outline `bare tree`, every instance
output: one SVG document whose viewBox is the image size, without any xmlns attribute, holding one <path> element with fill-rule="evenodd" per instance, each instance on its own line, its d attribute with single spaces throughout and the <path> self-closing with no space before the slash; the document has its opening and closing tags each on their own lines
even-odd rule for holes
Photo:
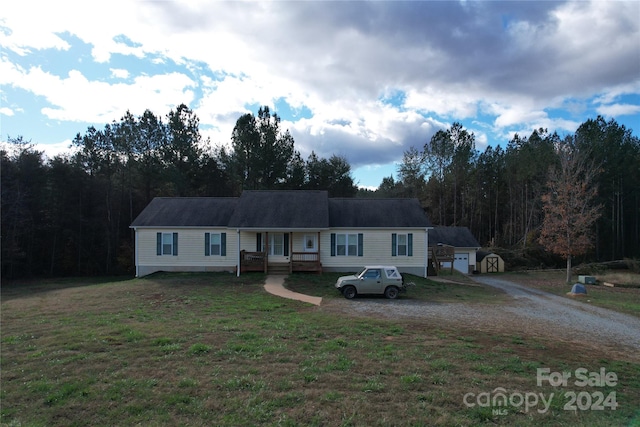
<svg viewBox="0 0 640 427">
<path fill-rule="evenodd" d="M 586 253 L 593 246 L 593 226 L 600 216 L 601 212 L 601 206 L 594 203 L 597 192 L 595 181 L 598 170 L 589 162 L 585 153 L 577 150 L 570 136 L 557 146 L 559 161 L 559 167 L 551 166 L 547 184 L 549 192 L 542 196 L 544 216 L 539 242 L 548 250 L 567 259 L 567 282 L 571 282 L 571 268 L 572 258 Z"/>
</svg>

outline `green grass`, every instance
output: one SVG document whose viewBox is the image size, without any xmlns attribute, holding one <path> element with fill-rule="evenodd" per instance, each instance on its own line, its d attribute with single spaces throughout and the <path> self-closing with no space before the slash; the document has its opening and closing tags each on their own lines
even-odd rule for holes
<svg viewBox="0 0 640 427">
<path fill-rule="evenodd" d="M 527 336 L 522 330 L 512 334 L 491 333 L 472 326 L 459 329 L 440 319 L 405 321 L 359 317 L 269 295 L 261 288 L 265 275 L 189 274 L 157 274 L 147 278 L 126 281 L 72 280 L 3 284 L 1 313 L 0 426 L 186 425 L 359 425 L 376 426 L 401 425 L 637 425 L 640 396 L 639 363 L 628 355 L 611 354 L 574 343 Z M 549 413 L 509 411 L 506 415 L 494 415 L 490 408 L 465 406 L 464 394 L 490 392 L 500 387 L 512 392 L 556 393 L 572 391 L 536 386 L 536 368 L 545 366 L 556 372 L 584 367 L 594 372 L 603 367 L 619 376 L 619 386 L 600 391 L 617 392 L 618 410 L 566 412 L 558 396 Z M 462 285 L 458 288 L 424 281 L 401 297 L 438 301 L 494 301 L 495 295 L 480 287 Z M 328 295 L 335 278 L 331 275 L 295 275 L 293 281 L 298 289 L 316 289 L 321 297 L 342 298 L 339 294 Z M 589 387 L 575 391 L 599 391 Z"/>
</svg>

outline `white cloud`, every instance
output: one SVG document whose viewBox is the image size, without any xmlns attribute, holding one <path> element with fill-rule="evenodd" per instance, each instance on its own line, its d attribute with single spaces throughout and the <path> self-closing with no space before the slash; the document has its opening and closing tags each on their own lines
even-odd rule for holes
<svg viewBox="0 0 640 427">
<path fill-rule="evenodd" d="M 111 71 L 111 75 L 116 78 L 125 79 L 129 77 L 129 71 L 125 69 L 117 69 L 111 68 L 110 71 Z"/>
<path fill-rule="evenodd" d="M 41 113 L 54 120 L 106 123 L 119 118 L 128 110 L 135 114 L 140 114 L 149 107 L 157 114 L 164 115 L 179 102 L 190 103 L 194 97 L 192 89 L 194 82 L 183 74 L 174 73 L 151 76 L 140 76 L 135 78 L 132 84 L 119 83 L 114 84 L 98 81 L 90 81 L 78 70 L 71 70 L 66 78 L 61 78 L 44 71 L 40 68 L 32 68 L 27 71 L 13 69 L 12 72 L 20 74 L 21 78 L 14 81 L 14 85 L 31 92 L 36 95 L 45 97 L 52 106 L 43 108 Z"/>
<path fill-rule="evenodd" d="M 596 108 L 597 113 L 608 117 L 616 117 L 628 115 L 633 115 L 640 114 L 640 105 L 624 104 L 613 104 L 611 105 L 603 105 Z"/>
<path fill-rule="evenodd" d="M 322 155 L 342 154 L 355 164 L 385 164 L 401 158 L 403 151 L 412 145 L 421 147 L 437 129 L 463 119 L 474 122 L 477 144 L 481 147 L 518 129 L 528 132 L 536 128 L 573 131 L 587 111 L 608 115 L 640 114 L 638 106 L 620 96 L 640 94 L 640 52 L 638 48 L 640 3 L 590 1 L 566 2 L 221 2 L 196 1 L 182 2 L 38 2 L 26 0 L 10 3 L 0 13 L 0 25 L 9 29 L 0 43 L 4 48 L 30 59 L 21 63 L 14 55 L 0 55 L 0 83 L 23 89 L 51 103 L 41 111 L 53 120 L 109 123 L 128 110 L 139 115 L 147 108 L 162 116 L 179 102 L 189 103 L 201 120 L 204 135 L 216 143 L 228 143 L 235 121 L 251 105 L 272 105 L 282 98 L 293 108 L 307 107 L 312 117 L 282 124 L 294 134 L 297 148 L 308 154 L 312 149 Z M 77 39 L 88 45 L 95 65 L 111 71 L 110 75 L 94 76 L 80 64 L 67 65 L 77 69 L 59 76 L 44 64 L 32 67 L 39 49 L 70 50 Z M 165 70 L 147 72 L 114 64 L 119 55 L 164 65 Z M 377 100 L 391 88 L 406 94 L 402 106 L 384 105 Z M 113 77 L 127 82 L 108 83 Z M 37 2 L 39 14 L 31 13 Z"/>
<path fill-rule="evenodd" d="M 14 115 L 14 111 L 11 109 L 7 107 L 1 107 L 0 110 L 0 114 L 2 114 L 8 116 L 12 116 Z"/>
</svg>

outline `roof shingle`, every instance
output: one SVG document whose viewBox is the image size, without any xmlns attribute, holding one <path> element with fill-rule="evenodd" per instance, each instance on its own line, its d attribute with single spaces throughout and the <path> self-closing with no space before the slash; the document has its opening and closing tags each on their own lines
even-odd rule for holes
<svg viewBox="0 0 640 427">
<path fill-rule="evenodd" d="M 202 227 L 206 226 L 217 227 L 226 227 L 231 216 L 238 202 L 238 198 L 200 197 L 173 197 L 169 198 L 156 197 L 149 204 L 132 223 L 131 227 Z"/>
<path fill-rule="evenodd" d="M 132 223 L 130 227 L 225 227 L 241 229 L 327 229 L 331 227 L 346 228 L 420 228 L 431 227 L 431 223 L 424 212 L 417 199 L 379 199 L 329 198 L 327 191 L 290 190 L 292 191 L 244 191 L 240 198 L 196 197 L 155 198 L 151 202 Z"/>
</svg>

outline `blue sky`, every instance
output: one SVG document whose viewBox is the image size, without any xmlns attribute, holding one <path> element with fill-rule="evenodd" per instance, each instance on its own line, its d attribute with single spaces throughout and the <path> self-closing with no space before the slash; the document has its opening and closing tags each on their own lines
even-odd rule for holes
<svg viewBox="0 0 640 427">
<path fill-rule="evenodd" d="M 236 118 L 267 104 L 283 118 L 283 127 L 289 129 L 304 159 L 313 151 L 324 158 L 335 154 L 347 157 L 358 185 L 377 188 L 383 178 L 394 173 L 404 151 L 413 146 L 421 148 L 436 131 L 459 121 L 476 136 L 476 148 L 482 151 L 488 145 L 505 145 L 515 132 L 525 136 L 541 126 L 566 136 L 587 119 L 602 115 L 640 133 L 640 2 L 468 1 L 350 2 L 276 1 L 272 2 L 142 1 L 82 2 L 25 0 L 4 5 L 0 10 L 0 139 L 22 136 L 50 155 L 69 151 L 70 140 L 91 125 L 102 127 L 129 111 L 139 116 L 146 108 L 163 117 L 180 103 L 186 103 L 200 118 L 202 134 L 214 145 L 228 144 Z"/>
</svg>

